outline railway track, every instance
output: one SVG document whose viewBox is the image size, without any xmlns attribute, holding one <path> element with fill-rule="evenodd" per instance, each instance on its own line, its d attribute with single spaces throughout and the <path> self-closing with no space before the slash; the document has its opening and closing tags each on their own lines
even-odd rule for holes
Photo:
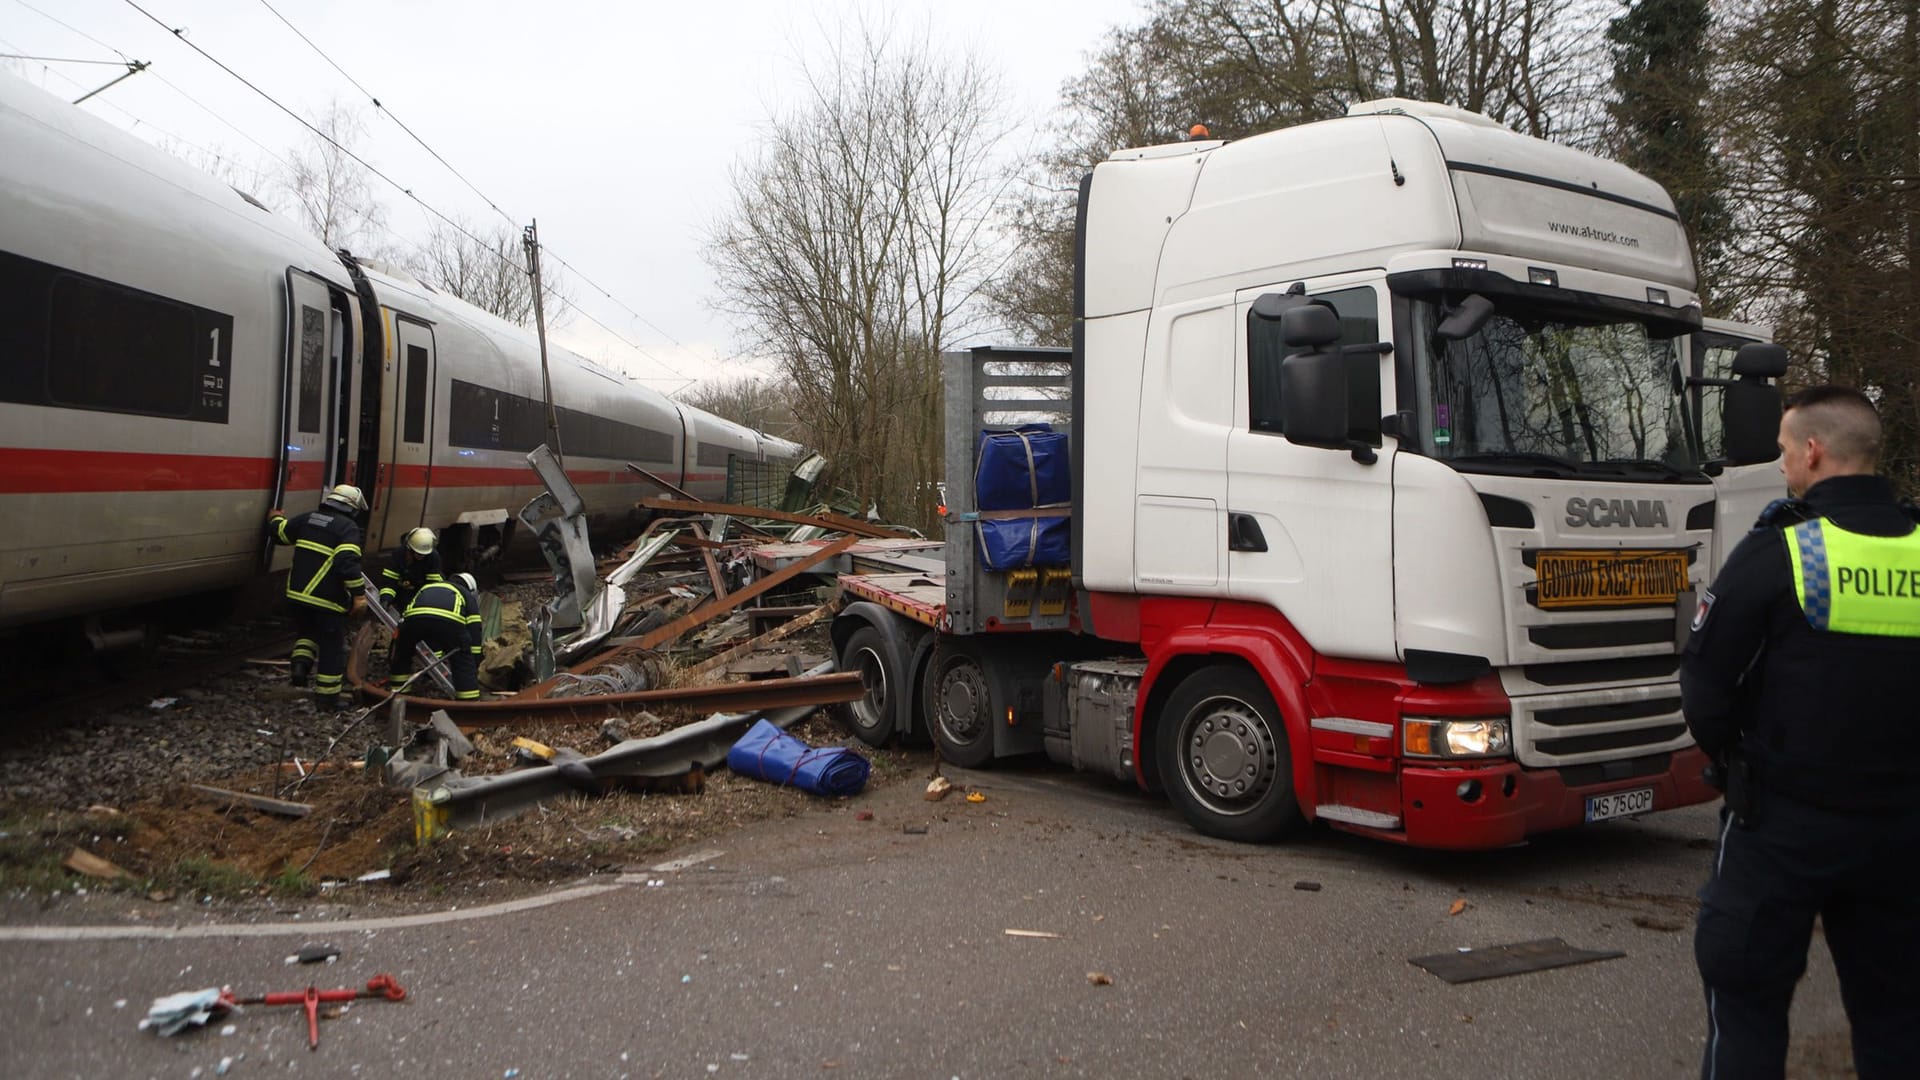
<svg viewBox="0 0 1920 1080">
<path fill-rule="evenodd" d="M 150 645 L 107 654 L 36 657 L 32 668 L 11 672 L 0 690 L 0 716 L 5 716 L 12 735 L 63 723 L 85 714 L 96 714 L 144 704 L 244 666 L 250 659 L 285 657 L 296 638 L 285 619 L 266 617 L 162 633 Z"/>
</svg>

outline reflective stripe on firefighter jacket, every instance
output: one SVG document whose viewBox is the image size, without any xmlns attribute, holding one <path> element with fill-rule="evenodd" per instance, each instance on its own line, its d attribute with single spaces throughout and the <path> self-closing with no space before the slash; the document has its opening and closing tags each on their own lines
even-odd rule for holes
<svg viewBox="0 0 1920 1080">
<path fill-rule="evenodd" d="M 404 549 L 394 553 L 381 570 L 380 598 L 391 606 L 402 591 L 409 597 L 425 584 L 442 582 L 446 580 L 442 573 L 439 551 L 433 551 L 424 556 L 409 555 Z"/>
<path fill-rule="evenodd" d="M 275 543 L 296 548 L 286 587 L 286 599 L 337 613 L 346 613 L 354 596 L 363 589 L 365 581 L 361 567 L 361 531 L 351 517 L 326 505 L 319 509 L 290 517 L 277 517 L 272 520 L 272 533 Z"/>
<path fill-rule="evenodd" d="M 477 657 L 482 654 L 482 620 L 477 599 L 455 582 L 441 581 L 422 585 L 405 611 L 403 618 L 408 621 L 416 617 L 445 619 L 466 628 L 470 652 Z"/>
<path fill-rule="evenodd" d="M 1816 630 L 1848 634 L 1909 638 L 1920 637 L 1920 528 L 1902 536 L 1877 536 L 1850 532 L 1825 519 L 1814 519 L 1785 530 L 1796 596 L 1809 625 Z"/>
</svg>

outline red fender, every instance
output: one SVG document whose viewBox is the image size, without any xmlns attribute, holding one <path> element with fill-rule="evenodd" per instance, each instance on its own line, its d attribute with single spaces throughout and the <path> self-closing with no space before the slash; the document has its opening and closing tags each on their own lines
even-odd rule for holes
<svg viewBox="0 0 1920 1080">
<path fill-rule="evenodd" d="M 1215 601 L 1143 596 L 1138 601 L 1139 642 L 1149 661 L 1135 702 L 1134 735 L 1136 781 L 1146 787 L 1145 762 L 1153 750 L 1142 741 L 1146 720 L 1144 706 L 1167 664 L 1179 657 L 1201 655 L 1233 656 L 1246 661 L 1260 677 L 1280 709 L 1295 774 L 1294 791 L 1304 796 L 1314 791 L 1313 762 L 1307 733 L 1310 714 L 1306 687 L 1314 669 L 1316 654 L 1285 618 L 1269 606 L 1233 601 Z"/>
</svg>

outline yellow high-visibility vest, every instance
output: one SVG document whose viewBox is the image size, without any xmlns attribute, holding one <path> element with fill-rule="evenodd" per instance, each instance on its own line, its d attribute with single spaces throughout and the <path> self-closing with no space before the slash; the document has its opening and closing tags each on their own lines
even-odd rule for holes
<svg viewBox="0 0 1920 1080">
<path fill-rule="evenodd" d="M 1826 520 L 1814 519 L 1785 529 L 1797 598 L 1811 628 L 1832 632 L 1893 637 L 1920 637 L 1920 528 L 1898 537 L 1875 536 L 1849 532 Z"/>
</svg>

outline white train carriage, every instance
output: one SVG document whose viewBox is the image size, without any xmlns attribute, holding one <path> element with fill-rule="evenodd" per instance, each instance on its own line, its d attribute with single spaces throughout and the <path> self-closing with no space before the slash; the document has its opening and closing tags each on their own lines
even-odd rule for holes
<svg viewBox="0 0 1920 1080">
<path fill-rule="evenodd" d="M 371 501 L 365 550 L 374 553 L 421 523 L 441 530 L 456 559 L 491 550 L 512 537 L 513 512 L 540 491 L 523 455 L 548 437 L 537 340 L 531 334 L 405 276 L 345 259 L 259 204 L 116 128 L 16 80 L 0 76 L 0 521 L 0 629 L 241 585 L 262 571 L 262 522 L 269 508 L 310 509 L 333 483 L 356 482 Z M 548 349 L 565 462 L 600 524 L 616 524 L 651 487 L 624 466 L 633 462 L 706 499 L 727 495 L 728 457 L 798 459 L 800 448 L 690 409 L 558 347 Z"/>
</svg>

